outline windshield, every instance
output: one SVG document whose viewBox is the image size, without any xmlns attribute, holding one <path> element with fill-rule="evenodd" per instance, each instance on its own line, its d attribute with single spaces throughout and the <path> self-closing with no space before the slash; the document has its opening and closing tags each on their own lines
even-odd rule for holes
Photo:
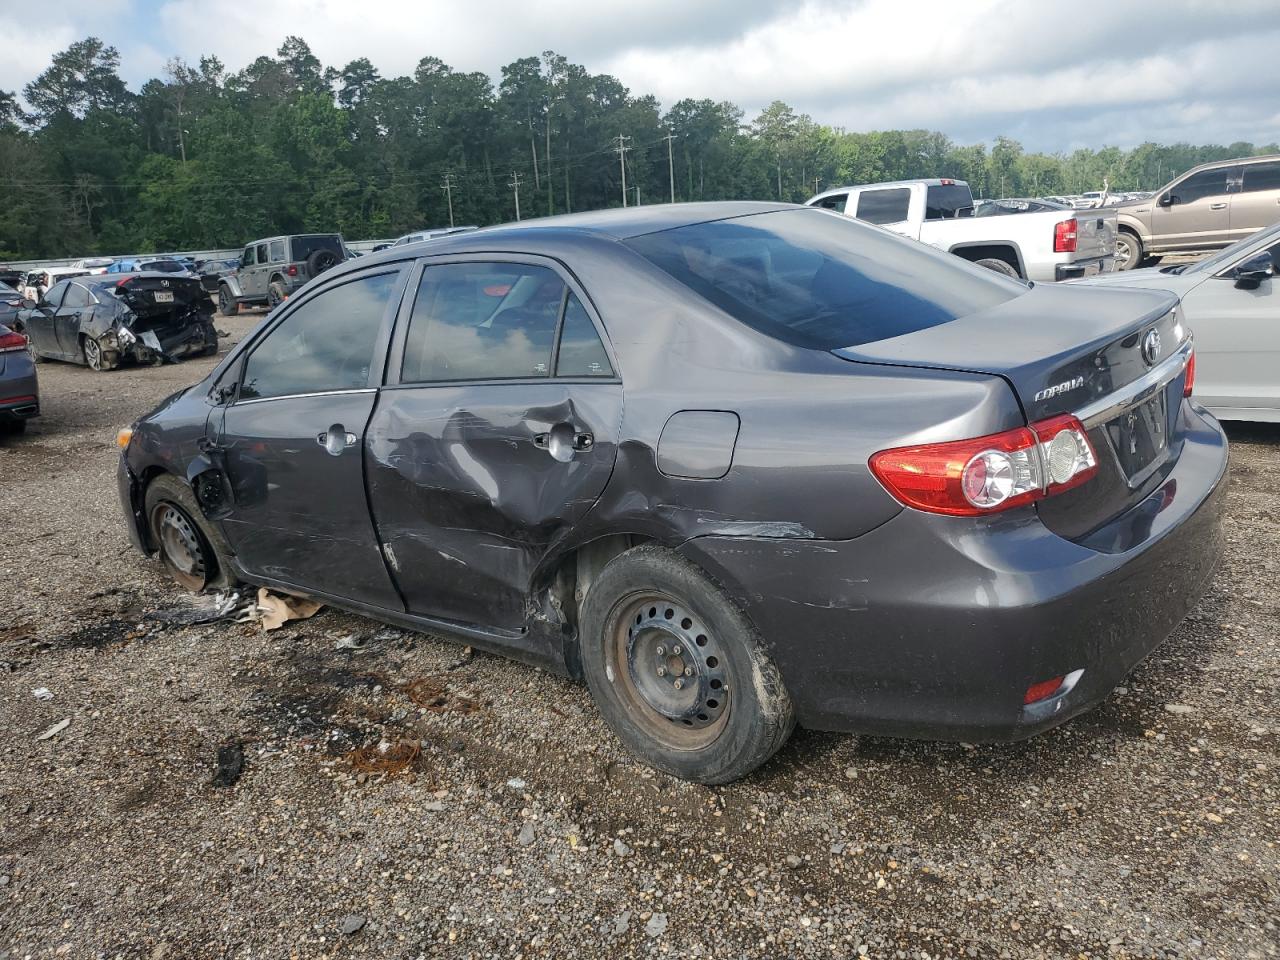
<svg viewBox="0 0 1280 960">
<path fill-rule="evenodd" d="M 1245 249 L 1261 241 L 1268 241 L 1272 239 L 1280 239 L 1280 222 L 1240 240 L 1199 263 L 1187 268 L 1184 272 L 1189 273 L 1212 273 L 1229 263 Z"/>
<path fill-rule="evenodd" d="M 810 208 L 781 211 L 686 226 L 632 238 L 627 245 L 693 291 L 744 324 L 789 344 L 823 350 L 854 346 L 918 331 L 996 306 L 1026 292 L 1028 286 L 919 243 L 858 223 L 844 216 Z"/>
<path fill-rule="evenodd" d="M 139 266 L 139 270 L 146 271 L 169 272 L 185 272 L 187 267 L 176 261 L 153 261 L 144 263 Z"/>
</svg>

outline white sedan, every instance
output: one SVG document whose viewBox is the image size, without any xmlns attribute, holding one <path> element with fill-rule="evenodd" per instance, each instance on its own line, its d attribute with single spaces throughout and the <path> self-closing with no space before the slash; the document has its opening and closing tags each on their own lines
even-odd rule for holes
<svg viewBox="0 0 1280 960">
<path fill-rule="evenodd" d="M 1280 262 L 1280 223 L 1274 224 L 1195 264 L 1142 269 L 1089 278 L 1079 283 L 1120 285 L 1167 290 L 1180 297 L 1183 318 L 1194 334 L 1196 365 L 1195 396 L 1220 419 L 1273 422 L 1280 422 L 1280 290 L 1275 275 Z"/>
</svg>

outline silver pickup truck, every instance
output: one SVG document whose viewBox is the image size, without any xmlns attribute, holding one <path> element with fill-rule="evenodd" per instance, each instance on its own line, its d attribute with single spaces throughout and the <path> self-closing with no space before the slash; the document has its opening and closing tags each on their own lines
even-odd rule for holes
<svg viewBox="0 0 1280 960">
<path fill-rule="evenodd" d="M 1035 281 L 1060 281 L 1110 272 L 1114 269 L 1117 218 L 1113 210 L 1027 212 L 1008 216 L 973 218 L 973 197 L 967 182 L 950 179 L 925 179 L 835 188 L 809 199 L 806 204 L 829 209 L 879 225 L 997 271 Z"/>
</svg>

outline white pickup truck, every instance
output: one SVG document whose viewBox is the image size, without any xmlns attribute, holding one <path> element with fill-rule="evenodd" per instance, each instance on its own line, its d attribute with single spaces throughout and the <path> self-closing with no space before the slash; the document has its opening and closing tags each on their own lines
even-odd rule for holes
<svg viewBox="0 0 1280 960">
<path fill-rule="evenodd" d="M 833 210 L 889 229 L 1005 274 L 1035 281 L 1060 281 L 1113 271 L 1117 221 L 1114 210 L 1028 212 L 1005 216 L 973 218 L 973 198 L 967 182 L 950 179 L 924 179 L 837 188 L 825 191 L 807 201 L 808 205 Z"/>
</svg>

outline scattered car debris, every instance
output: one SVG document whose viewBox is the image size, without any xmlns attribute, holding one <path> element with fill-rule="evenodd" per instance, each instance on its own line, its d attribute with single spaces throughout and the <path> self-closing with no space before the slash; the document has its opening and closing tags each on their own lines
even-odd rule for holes
<svg viewBox="0 0 1280 960">
<path fill-rule="evenodd" d="M 247 612 L 253 611 L 253 601 L 241 590 L 227 590 L 209 594 L 181 594 L 174 606 L 152 612 L 146 615 L 148 619 L 159 621 L 172 626 L 184 626 L 215 622 L 221 620 L 241 620 Z"/>
<path fill-rule="evenodd" d="M 71 723 L 71 718 L 64 718 L 48 728 L 36 737 L 36 741 L 43 741 L 48 740 L 56 736 L 66 729 Z"/>
<path fill-rule="evenodd" d="M 307 619 L 315 615 L 324 605 L 319 602 L 303 598 L 273 594 L 264 587 L 259 589 L 254 619 L 259 619 L 265 631 L 276 630 L 289 620 L 298 619 Z"/>
<path fill-rule="evenodd" d="M 339 638 L 336 642 L 334 647 L 335 651 L 341 651 L 360 652 L 368 649 L 370 642 L 370 637 L 367 635 L 349 634 Z"/>
<path fill-rule="evenodd" d="M 40 701 L 48 701 L 53 699 L 53 693 L 46 687 L 33 688 L 32 693 L 35 698 Z"/>
<path fill-rule="evenodd" d="M 434 677 L 424 677 L 402 685 L 400 689 L 414 704 L 431 713 L 446 713 L 475 714 L 483 711 L 484 707 L 478 700 L 451 693 L 446 686 Z"/>
<path fill-rule="evenodd" d="M 238 743 L 229 743 L 218 747 L 214 775 L 212 779 L 212 786 L 222 788 L 229 788 L 235 785 L 242 776 L 244 765 L 243 746 Z"/>
<path fill-rule="evenodd" d="M 383 741 L 356 749 L 349 754 L 349 760 L 353 769 L 360 773 L 393 776 L 408 771 L 418 763 L 422 755 L 422 748 L 420 740 L 406 739 L 395 743 Z"/>
<path fill-rule="evenodd" d="M 511 789 L 521 791 L 527 788 L 527 782 L 521 778 L 511 778 L 506 782 L 506 786 Z"/>
</svg>

